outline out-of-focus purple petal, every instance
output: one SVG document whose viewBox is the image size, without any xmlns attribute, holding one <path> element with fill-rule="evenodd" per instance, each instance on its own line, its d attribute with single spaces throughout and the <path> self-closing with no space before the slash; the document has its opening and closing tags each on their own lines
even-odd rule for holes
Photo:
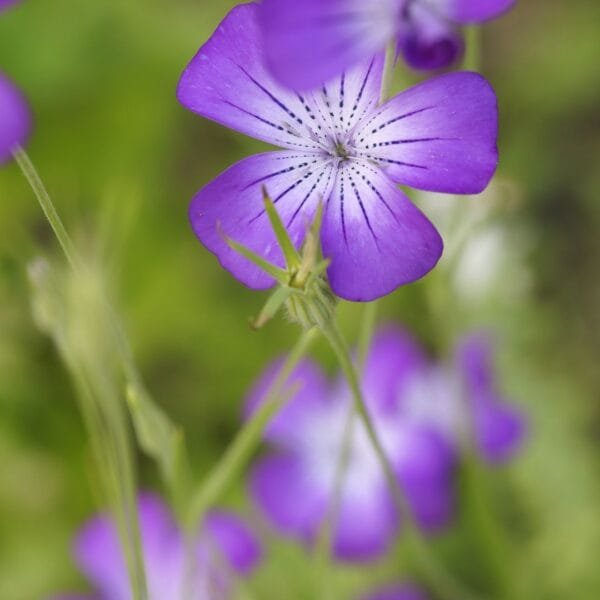
<svg viewBox="0 0 600 600">
<path fill-rule="evenodd" d="M 481 395 L 488 395 L 493 393 L 495 388 L 495 381 L 493 347 L 492 341 L 488 335 L 484 333 L 477 333 L 466 336 L 459 342 L 456 352 L 461 370 L 465 379 L 468 391 L 472 396 L 477 397 Z"/>
<path fill-rule="evenodd" d="M 427 600 L 425 593 L 415 586 L 407 584 L 392 584 L 367 595 L 363 596 L 361 600 Z"/>
<path fill-rule="evenodd" d="M 31 131 L 31 116 L 28 105 L 24 97 L 18 89 L 7 77 L 0 73 L 0 164 L 1 164 L 11 159 L 13 151 L 19 146 L 24 145 Z"/>
<path fill-rule="evenodd" d="M 443 244 L 438 232 L 428 220 L 386 176 L 383 172 L 368 163 L 368 161 L 341 163 L 333 191 L 326 205 L 321 239 L 324 256 L 332 259 L 328 274 L 333 291 L 342 298 L 354 301 L 369 301 L 389 293 L 399 286 L 419 279 L 433 268 L 441 256 Z"/>
<path fill-rule="evenodd" d="M 142 539 L 143 556 L 149 590 L 158 597 L 165 598 L 178 597 L 182 592 L 184 560 L 181 536 L 168 509 L 157 496 L 150 494 L 142 494 L 139 501 L 140 530 Z M 111 518 L 107 516 L 100 516 L 91 520 L 83 529 L 76 542 L 75 554 L 80 567 L 103 597 L 113 600 L 130 600 L 130 591 L 128 575 L 117 531 Z"/>
<path fill-rule="evenodd" d="M 432 532 L 438 530 L 450 521 L 454 511 L 453 476 L 455 453 L 448 443 L 435 433 L 426 431 L 411 431 L 409 440 L 407 444 L 407 454 L 404 461 L 396 468 L 403 489 L 411 506 L 414 518 L 423 530 Z"/>
<path fill-rule="evenodd" d="M 15 4 L 16 4 L 21 0 L 0 0 L 0 12 Z"/>
<path fill-rule="evenodd" d="M 130 594 L 129 582 L 126 569 L 123 563 L 122 553 L 118 537 L 113 524 L 108 516 L 100 516 L 89 521 L 79 535 L 76 542 L 75 555 L 80 568 L 102 595 L 115 600 L 129 600 Z"/>
<path fill-rule="evenodd" d="M 327 394 L 328 383 L 320 368 L 310 360 L 303 360 L 288 379 L 284 388 L 284 394 L 290 390 L 297 389 L 296 393 L 288 399 L 285 405 L 272 420 L 265 433 L 265 439 L 275 442 L 285 446 L 293 445 L 295 440 L 302 435 L 307 423 L 317 410 L 322 406 Z M 247 399 L 245 409 L 245 414 L 248 418 L 266 398 L 273 383 L 283 364 L 283 359 L 279 359 L 269 366 L 254 385 Z"/>
<path fill-rule="evenodd" d="M 509 459 L 518 451 L 522 444 L 527 431 L 526 419 L 520 410 L 504 401 L 497 392 L 496 387 L 492 341 L 485 333 L 467 335 L 457 347 L 458 367 L 461 371 L 465 386 L 465 390 L 470 400 L 474 416 L 475 435 L 482 454 L 489 462 L 500 463 Z"/>
<path fill-rule="evenodd" d="M 498 161 L 496 142 L 498 129 L 498 114 L 496 97 L 489 83 L 480 75 L 470 72 L 456 72 L 431 79 L 398 95 L 385 104 L 374 117 L 365 123 L 355 135 L 358 151 L 375 159 L 394 181 L 420 189 L 449 193 L 474 194 L 484 190 L 496 169 Z"/>
<path fill-rule="evenodd" d="M 398 399 L 402 397 L 406 385 L 411 381 L 415 373 L 426 367 L 426 358 L 422 350 L 410 334 L 395 326 L 388 326 L 378 330 L 372 341 L 365 363 L 363 371 L 362 385 L 366 399 L 375 410 L 387 414 L 395 412 L 398 407 Z"/>
<path fill-rule="evenodd" d="M 475 407 L 475 423 L 478 446 L 484 457 L 488 462 L 496 464 L 505 462 L 514 456 L 520 449 L 526 436 L 527 430 L 526 419 L 519 409 L 504 402 L 492 401 Z"/>
<path fill-rule="evenodd" d="M 377 488 L 365 490 L 361 498 L 347 489 L 342 495 L 342 501 L 336 516 L 336 524 L 333 548 L 335 556 L 341 560 L 353 562 L 363 562 L 373 560 L 384 554 L 388 549 L 397 532 L 398 524 L 398 517 L 384 479 L 382 477 Z"/>
<path fill-rule="evenodd" d="M 256 537 L 247 524 L 234 514 L 218 511 L 212 511 L 205 520 L 201 544 L 203 548 L 208 548 L 209 552 L 212 545 L 225 557 L 233 569 L 243 575 L 247 575 L 255 569 L 261 558 L 261 548 Z"/>
<path fill-rule="evenodd" d="M 277 79 L 287 86 L 300 91 L 314 89 L 366 58 L 384 50 L 386 44 L 397 32 L 400 21 L 399 16 L 404 0 L 303 0 L 262 0 L 259 16 L 264 34 L 266 59 L 271 70 Z"/>
<path fill-rule="evenodd" d="M 230 247 L 225 240 L 226 236 L 248 247 L 273 263 L 284 266 L 284 259 L 264 208 L 262 186 L 266 187 L 295 245 L 299 248 L 304 239 L 307 227 L 313 217 L 320 200 L 328 195 L 335 176 L 333 166 L 323 164 L 324 160 L 318 156 L 288 152 L 273 152 L 252 156 L 237 163 L 198 192 L 189 207 L 189 215 L 193 230 L 202 243 L 217 256 L 222 266 L 246 285 L 255 289 L 264 289 L 273 285 L 273 279 Z"/>
<path fill-rule="evenodd" d="M 308 478 L 299 457 L 290 454 L 269 456 L 261 459 L 252 472 L 250 484 L 252 497 L 270 522 L 283 534 L 309 541 L 313 540 L 326 511 L 328 499 L 326 494 Z"/>
<path fill-rule="evenodd" d="M 430 70 L 446 68 L 454 63 L 461 57 L 464 47 L 462 37 L 452 24 L 443 18 L 422 2 L 414 2 L 409 9 L 409 15 L 399 34 L 398 41 L 398 52 L 403 54 L 406 61 L 411 67 L 421 70 Z"/>
<path fill-rule="evenodd" d="M 460 24 L 477 23 L 482 22 L 499 16 L 510 9 L 515 4 L 515 0 L 438 0 L 439 10 L 450 19 Z"/>
</svg>

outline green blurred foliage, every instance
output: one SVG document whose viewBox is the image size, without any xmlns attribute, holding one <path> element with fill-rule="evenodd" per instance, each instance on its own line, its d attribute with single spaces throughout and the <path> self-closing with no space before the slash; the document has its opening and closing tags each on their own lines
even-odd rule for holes
<svg viewBox="0 0 600 600">
<path fill-rule="evenodd" d="M 514 598 L 594 600 L 600 595 L 600 500 L 598 446 L 600 423 L 600 277 L 600 136 L 599 3 L 595 0 L 521 0 L 511 14 L 483 28 L 481 67 L 498 92 L 501 111 L 501 168 L 493 190 L 474 200 L 446 198 L 422 199 L 432 206 L 446 205 L 459 226 L 475 209 L 490 213 L 474 229 L 501 232 L 493 281 L 481 286 L 482 274 L 463 262 L 489 246 L 467 243 L 458 261 L 467 274 L 460 279 L 449 261 L 423 281 L 396 292 L 380 303 L 383 316 L 408 325 L 436 355 L 445 355 L 460 332 L 483 325 L 497 332 L 504 389 L 530 413 L 531 442 L 513 465 L 486 473 L 483 484 L 501 536 L 503 570 Z M 186 112 L 174 99 L 179 73 L 233 2 L 212 0 L 107 0 L 99 2 L 29 0 L 2 15 L 0 22 L 0 67 L 22 85 L 35 109 L 36 129 L 29 149 L 67 225 L 85 252 L 103 256 L 111 276 L 111 294 L 123 313 L 135 355 L 150 392 L 176 423 L 183 424 L 194 472 L 199 479 L 214 462 L 239 426 L 241 401 L 254 376 L 268 361 L 291 346 L 298 332 L 281 318 L 255 333 L 246 325 L 266 298 L 239 286 L 195 240 L 187 223 L 187 203 L 195 191 L 231 163 L 264 146 Z M 78 525 L 96 509 L 94 470 L 71 384 L 50 341 L 36 330 L 31 314 L 26 265 L 38 256 L 61 256 L 32 194 L 15 165 L 0 170 L 0 599 L 33 600 L 56 591 L 84 588 L 70 559 L 70 540 Z M 295 545 L 272 538 L 266 563 L 252 584 L 258 598 L 314 598 L 311 558 Z M 458 524 L 434 544 L 451 567 L 484 589 L 493 586 L 494 576 L 486 562 L 487 542 L 471 521 L 469 498 L 465 496 Z M 402 547 L 397 560 L 365 570 L 337 569 L 338 588 L 349 596 L 367 583 L 404 575 Z M 340 321 L 348 337 L 356 336 L 362 307 L 346 304 L 340 307 Z M 155 466 L 140 455 L 141 478 L 145 486 L 159 485 Z M 226 500 L 247 513 L 243 481 Z M 329 370 L 334 367 L 332 357 L 323 344 L 315 352 Z M 442 228 L 448 215 L 431 212 Z"/>
</svg>

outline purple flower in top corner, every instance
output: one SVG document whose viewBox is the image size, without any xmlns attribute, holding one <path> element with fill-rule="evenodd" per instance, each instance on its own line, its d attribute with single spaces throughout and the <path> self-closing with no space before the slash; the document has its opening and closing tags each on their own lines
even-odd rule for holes
<svg viewBox="0 0 600 600">
<path fill-rule="evenodd" d="M 463 49 L 463 40 L 458 28 L 462 25 L 483 22 L 499 16 L 514 4 L 514 0 L 302 0 L 263 0 L 260 7 L 260 20 L 265 38 L 266 58 L 270 68 L 279 81 L 292 88 L 300 90 L 310 89 L 317 86 L 383 49 L 391 42 L 397 44 L 398 51 L 413 68 L 426 70 L 448 67 L 461 57 Z"/>
<path fill-rule="evenodd" d="M 413 422 L 437 429 L 458 452 L 462 437 L 472 435 L 479 453 L 490 463 L 501 463 L 511 458 L 522 446 L 527 430 L 525 417 L 520 409 L 505 400 L 498 391 L 495 378 L 491 340 L 483 334 L 473 334 L 463 338 L 456 347 L 456 359 L 453 365 L 429 364 L 420 370 L 416 370 L 402 394 L 402 400 L 405 417 Z"/>
<path fill-rule="evenodd" d="M 21 0 L 0 0 L 0 12 L 15 4 L 19 2 Z"/>
<path fill-rule="evenodd" d="M 361 598 L 361 600 L 427 600 L 427 596 L 418 588 L 416 586 L 405 584 L 394 584 L 382 588 Z"/>
<path fill-rule="evenodd" d="M 308 360 L 297 368 L 288 381 L 289 385 L 298 385 L 299 389 L 271 424 L 265 435 L 274 450 L 255 465 L 250 480 L 251 495 L 272 526 L 285 535 L 312 546 L 336 496 L 335 483 L 348 415 L 352 407 L 351 395 L 346 385 L 340 382 L 330 385 L 317 367 Z M 436 432 L 414 426 L 402 416 L 396 392 L 406 384 L 410 374 L 423 360 L 419 351 L 408 338 L 391 339 L 384 331 L 375 339 L 366 364 L 362 383 L 368 406 L 378 434 L 410 503 L 416 520 L 425 531 L 433 532 L 448 522 L 452 514 L 452 490 L 453 452 Z M 337 559 L 356 562 L 376 559 L 387 551 L 402 526 L 383 473 L 361 422 L 355 418 L 348 460 L 333 529 L 333 551 Z M 280 365 L 276 363 L 267 370 L 252 390 L 246 406 L 251 413 L 262 400 Z"/>
<path fill-rule="evenodd" d="M 12 157 L 13 151 L 19 146 L 24 144 L 29 136 L 31 129 L 31 115 L 26 100 L 16 86 L 4 75 L 0 71 L 0 164 L 9 161 Z"/>
<path fill-rule="evenodd" d="M 260 560 L 260 548 L 253 534 L 243 522 L 234 515 L 222 512 L 209 513 L 204 524 L 202 533 L 197 540 L 192 572 L 188 571 L 185 540 L 168 509 L 158 497 L 150 494 L 143 494 L 139 501 L 140 526 L 149 600 L 180 600 L 185 597 L 191 600 L 223 600 L 229 597 L 229 592 L 234 586 L 235 577 L 248 575 Z M 126 567 L 115 525 L 109 516 L 101 515 L 88 522 L 76 538 L 75 555 L 78 565 L 96 590 L 95 600 L 130 600 L 132 596 Z M 62 596 L 62 600 L 72 597 Z"/>
<path fill-rule="evenodd" d="M 349 300 L 368 301 L 384 295 L 425 275 L 435 266 L 442 252 L 442 241 L 436 229 L 395 184 L 399 183 L 424 190 L 466 194 L 479 193 L 486 187 L 497 166 L 497 106 L 495 94 L 485 79 L 475 73 L 463 72 L 450 74 L 422 83 L 379 105 L 379 98 L 383 68 L 383 54 L 367 53 L 368 59 L 311 92 L 299 94 L 278 84 L 267 70 L 258 22 L 259 5 L 246 3 L 233 9 L 184 71 L 177 90 L 180 102 L 192 111 L 238 131 L 283 148 L 243 159 L 201 190 L 192 201 L 189 213 L 193 230 L 202 243 L 217 256 L 223 266 L 250 288 L 265 289 L 275 284 L 273 279 L 227 245 L 226 235 L 281 267 L 285 263 L 263 206 L 262 189 L 265 185 L 295 245 L 299 247 L 321 201 L 324 207 L 321 241 L 324 255 L 331 260 L 328 276 L 335 295 Z"/>
</svg>

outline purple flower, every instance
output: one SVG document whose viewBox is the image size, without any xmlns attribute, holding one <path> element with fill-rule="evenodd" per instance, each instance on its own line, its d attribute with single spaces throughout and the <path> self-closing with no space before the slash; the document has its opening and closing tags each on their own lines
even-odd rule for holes
<svg viewBox="0 0 600 600">
<path fill-rule="evenodd" d="M 497 17 L 511 7 L 515 0 L 302 0 L 262 0 L 260 19 L 265 38 L 266 59 L 270 68 L 279 81 L 294 89 L 303 90 L 315 87 L 383 49 L 388 43 L 397 41 L 398 53 L 402 53 L 409 64 L 418 69 L 437 69 L 449 66 L 459 58 L 463 49 L 463 41 L 458 29 L 459 25 L 482 22 Z"/>
<path fill-rule="evenodd" d="M 0 12 L 17 3 L 20 0 L 0 0 Z"/>
<path fill-rule="evenodd" d="M 434 267 L 442 252 L 442 240 L 433 226 L 395 184 L 399 183 L 430 191 L 471 194 L 483 191 L 497 167 L 497 103 L 492 88 L 480 75 L 464 72 L 446 75 L 411 88 L 380 106 L 379 99 L 384 56 L 374 56 L 312 92 L 301 94 L 279 86 L 266 69 L 258 22 L 259 5 L 246 3 L 233 9 L 187 67 L 179 83 L 178 98 L 189 109 L 233 129 L 285 149 L 252 156 L 234 165 L 197 194 L 190 205 L 190 221 L 198 238 L 234 276 L 253 289 L 272 287 L 274 280 L 228 246 L 225 235 L 282 267 L 285 262 L 263 208 L 262 189 L 265 185 L 298 248 L 320 202 L 325 205 L 321 239 L 324 255 L 332 260 L 328 275 L 333 291 L 344 299 L 364 301 L 375 299 L 425 275 Z"/>
<path fill-rule="evenodd" d="M 397 584 L 384 587 L 375 592 L 363 597 L 362 600 L 427 600 L 427 597 L 421 590 L 414 586 L 405 584 Z"/>
<path fill-rule="evenodd" d="M 260 550 L 257 541 L 244 523 L 235 516 L 222 512 L 212 512 L 206 519 L 202 534 L 197 541 L 194 568 L 190 581 L 190 587 L 184 588 L 188 576 L 184 537 L 163 502 L 154 495 L 147 494 L 140 496 L 139 507 L 143 553 L 148 587 L 149 600 L 179 600 L 184 597 L 183 589 L 193 590 L 187 598 L 201 600 L 208 598 L 227 598 L 234 575 L 247 575 L 256 565 L 260 557 Z M 76 540 L 75 553 L 77 562 L 96 590 L 98 600 L 130 600 L 131 594 L 129 580 L 116 529 L 110 517 L 103 515 L 95 518 L 85 525 Z"/>
<path fill-rule="evenodd" d="M 30 133 L 31 127 L 31 115 L 26 101 L 21 93 L 9 79 L 0 72 L 0 164 L 6 162 L 12 158 L 12 154 L 16 147 L 24 144 Z"/>
<path fill-rule="evenodd" d="M 495 380 L 491 343 L 488 337 L 481 333 L 464 337 L 457 346 L 455 365 L 426 364 L 415 371 L 403 393 L 403 411 L 406 418 L 415 424 L 434 428 L 443 434 L 448 443 L 458 452 L 463 436 L 472 435 L 480 453 L 489 463 L 499 463 L 508 460 L 521 448 L 526 432 L 526 420 L 520 410 L 506 401 L 498 392 Z"/>
<path fill-rule="evenodd" d="M 300 389 L 272 422 L 265 436 L 276 451 L 259 460 L 251 475 L 251 495 L 271 524 L 283 534 L 313 544 L 335 497 L 334 486 L 348 415 L 352 405 L 350 392 L 344 383 L 329 385 L 317 367 L 306 360 L 291 376 L 289 383 L 300 385 Z M 418 351 L 407 337 L 392 338 L 385 332 L 376 337 L 367 360 L 362 383 L 368 406 L 378 434 L 421 527 L 427 531 L 434 531 L 447 522 L 452 514 L 452 497 L 451 488 L 453 453 L 435 431 L 413 426 L 401 415 L 397 392 L 406 384 L 411 370 L 422 361 Z M 340 560 L 364 561 L 376 558 L 387 550 L 397 534 L 400 524 L 385 478 L 361 422 L 355 419 L 348 462 L 336 515 L 333 539 L 333 551 Z M 248 400 L 249 413 L 263 400 L 278 368 L 277 364 L 270 367 L 257 383 Z"/>
</svg>

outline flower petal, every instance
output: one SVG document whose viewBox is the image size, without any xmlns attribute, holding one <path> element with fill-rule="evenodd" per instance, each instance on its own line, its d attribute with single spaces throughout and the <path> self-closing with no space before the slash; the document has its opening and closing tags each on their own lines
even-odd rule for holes
<svg viewBox="0 0 600 600">
<path fill-rule="evenodd" d="M 367 121 L 355 135 L 355 142 L 358 155 L 376 161 L 394 181 L 420 189 L 449 193 L 472 194 L 479 193 L 487 186 L 497 167 L 498 157 L 496 143 L 498 130 L 496 97 L 489 83 L 477 73 L 457 72 L 431 79 L 398 95 L 385 104 L 371 120 Z"/>
<path fill-rule="evenodd" d="M 466 336 L 457 347 L 458 365 L 468 392 L 474 416 L 475 433 L 480 450 L 485 458 L 492 463 L 504 462 L 512 457 L 522 445 L 527 432 L 526 418 L 518 408 L 512 406 L 499 396 L 496 387 L 492 341 L 488 335 L 481 333 Z"/>
<path fill-rule="evenodd" d="M 402 52 L 407 63 L 415 69 L 430 70 L 446 68 L 458 60 L 463 52 L 464 46 L 462 38 L 452 24 L 438 14 L 431 8 L 422 3 L 413 3 L 410 7 L 408 17 L 400 32 L 398 40 L 398 53 Z"/>
<path fill-rule="evenodd" d="M 472 23 L 479 23 L 499 16 L 514 6 L 515 0 L 438 0 L 438 9 L 446 16 L 457 23 L 465 24 Z"/>
<path fill-rule="evenodd" d="M 180 535 L 169 511 L 159 498 L 151 494 L 145 494 L 140 497 L 139 504 L 140 527 L 143 545 L 143 551 L 149 590 L 157 597 L 177 597 L 181 592 L 184 562 L 183 547 Z M 103 596 L 112 600 L 129 600 L 130 594 L 129 579 L 117 531 L 111 518 L 104 514 L 93 519 L 84 527 L 76 542 L 76 558 L 82 570 Z"/>
<path fill-rule="evenodd" d="M 426 218 L 386 176 L 382 171 L 364 161 L 351 160 L 340 165 L 335 186 L 327 202 L 322 232 L 322 245 L 324 255 L 332 260 L 328 273 L 332 288 L 337 295 L 347 300 L 369 301 L 390 293 L 399 286 L 417 280 L 433 268 L 441 255 L 443 245 L 439 235 L 433 226 Z"/>
<path fill-rule="evenodd" d="M 0 0 L 0 11 L 1 11 L 15 4 L 21 0 Z"/>
<path fill-rule="evenodd" d="M 294 0 L 263 0 L 260 9 L 260 20 L 264 33 L 267 64 L 277 79 L 287 86 L 301 91 L 313 89 L 330 80 L 365 58 L 383 51 L 387 42 L 396 35 L 403 0 L 305 0 L 301 2 Z"/>
<path fill-rule="evenodd" d="M 178 86 L 177 95 L 180 102 L 189 109 L 207 118 L 243 133 L 279 146 L 304 152 L 318 150 L 313 123 L 302 99 L 298 94 L 280 86 L 266 69 L 257 18 L 258 5 L 251 3 L 237 6 L 228 14 L 209 40 L 203 45 L 184 71 Z"/>
<path fill-rule="evenodd" d="M 257 464 L 252 473 L 250 484 L 252 497 L 273 526 L 283 534 L 309 542 L 313 540 L 326 511 L 327 503 L 327 495 L 307 477 L 301 461 L 294 454 L 266 456 Z"/>
<path fill-rule="evenodd" d="M 193 230 L 202 243 L 217 256 L 222 265 L 247 286 L 257 289 L 264 289 L 273 285 L 273 279 L 228 246 L 226 236 L 246 246 L 273 263 L 284 267 L 284 259 L 264 209 L 262 188 L 265 186 L 291 236 L 292 241 L 298 248 L 303 243 L 308 223 L 312 221 L 319 202 L 328 196 L 334 179 L 333 166 L 318 156 L 289 152 L 267 153 L 253 156 L 243 160 L 230 168 L 201 190 L 190 204 L 189 215 Z"/>
<path fill-rule="evenodd" d="M 354 494 L 344 493 L 336 518 L 336 524 L 335 535 L 333 543 L 334 553 L 338 559 L 354 562 L 361 562 L 373 560 L 385 553 L 397 533 L 398 519 L 392 500 L 384 481 L 381 477 L 380 485 L 371 489 L 359 498 Z"/>
<path fill-rule="evenodd" d="M 498 464 L 508 461 L 520 450 L 526 436 L 527 428 L 526 419 L 520 410 L 502 401 L 489 401 L 475 408 L 475 422 L 477 442 L 481 453 L 488 462 Z"/>
<path fill-rule="evenodd" d="M 31 115 L 26 101 L 21 93 L 7 77 L 0 73 L 0 164 L 9 160 L 12 158 L 12 153 L 16 147 L 25 143 L 30 133 L 31 127 Z"/>
<path fill-rule="evenodd" d="M 373 408 L 384 413 L 394 413 L 398 408 L 398 401 L 402 396 L 406 385 L 410 383 L 416 373 L 421 371 L 427 364 L 425 355 L 414 339 L 406 332 L 394 326 L 388 326 L 379 330 L 374 337 L 363 370 L 362 386 L 366 397 L 372 404 Z"/>
<path fill-rule="evenodd" d="M 455 456 L 454 450 L 443 439 L 440 435 L 431 431 L 418 431 L 414 430 L 409 433 L 406 453 L 403 460 L 396 467 L 399 479 L 412 509 L 414 518 L 420 527 L 426 531 L 434 531 L 449 523 L 454 511 L 453 482 L 452 484 Z"/>
<path fill-rule="evenodd" d="M 247 575 L 255 569 L 261 557 L 261 550 L 258 540 L 245 522 L 234 514 L 221 511 L 210 511 L 205 520 L 203 530 L 203 537 L 208 536 L 229 563 L 234 570 L 243 575 Z M 204 546 L 207 542 L 200 542 Z M 217 559 L 216 564 L 220 564 Z"/>
<path fill-rule="evenodd" d="M 294 371 L 285 384 L 284 393 L 288 390 L 297 389 L 296 393 L 291 397 L 273 419 L 265 432 L 265 439 L 286 446 L 294 445 L 297 438 L 302 437 L 304 429 L 313 417 L 315 410 L 320 410 L 328 393 L 328 386 L 326 378 L 318 366 L 308 360 L 303 360 Z M 246 402 L 245 411 L 247 418 L 264 402 L 277 375 L 283 364 L 283 359 L 279 359 L 269 366 L 254 385 Z"/>
<path fill-rule="evenodd" d="M 364 597 L 362 600 L 426 600 L 427 596 L 415 586 L 404 584 L 397 584 L 384 587 Z"/>
</svg>

